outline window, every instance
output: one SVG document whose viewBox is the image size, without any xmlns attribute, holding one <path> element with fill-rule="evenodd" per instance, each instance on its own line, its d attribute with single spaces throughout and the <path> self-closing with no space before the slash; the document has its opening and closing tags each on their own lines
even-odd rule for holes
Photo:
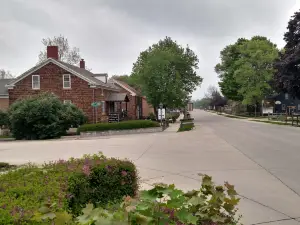
<svg viewBox="0 0 300 225">
<path fill-rule="evenodd" d="M 70 100 L 64 100 L 64 104 L 71 104 L 73 102 Z"/>
<path fill-rule="evenodd" d="M 63 77 L 63 88 L 71 88 L 71 78 L 70 74 L 64 74 Z"/>
<path fill-rule="evenodd" d="M 282 110 L 286 110 L 286 105 L 284 104 L 282 104 Z"/>
<path fill-rule="evenodd" d="M 287 93 L 285 93 L 285 100 L 288 100 L 289 98 L 289 94 Z"/>
<path fill-rule="evenodd" d="M 32 89 L 40 89 L 40 76 L 38 75 L 32 75 Z"/>
<path fill-rule="evenodd" d="M 298 104 L 298 111 L 300 111 L 300 104 Z"/>
</svg>

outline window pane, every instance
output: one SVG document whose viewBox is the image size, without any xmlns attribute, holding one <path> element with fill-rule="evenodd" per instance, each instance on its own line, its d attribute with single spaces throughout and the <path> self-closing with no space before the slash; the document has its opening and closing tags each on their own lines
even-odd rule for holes
<svg viewBox="0 0 300 225">
<path fill-rule="evenodd" d="M 69 81 L 70 80 L 70 76 L 68 75 L 64 75 L 64 81 Z"/>
<path fill-rule="evenodd" d="M 66 88 L 70 88 L 71 86 L 71 78 L 69 74 L 65 74 L 64 76 L 63 74 L 63 87 Z"/>
<path fill-rule="evenodd" d="M 33 75 L 32 78 L 32 88 L 35 89 L 39 89 L 40 87 L 40 79 L 39 75 Z"/>
</svg>

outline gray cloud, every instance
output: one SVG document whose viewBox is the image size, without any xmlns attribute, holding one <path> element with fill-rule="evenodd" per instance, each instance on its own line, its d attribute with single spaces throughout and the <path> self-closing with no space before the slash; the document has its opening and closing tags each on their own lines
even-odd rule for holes
<svg viewBox="0 0 300 225">
<path fill-rule="evenodd" d="M 133 0 L 91 0 L 87 1 L 73 0 L 2 0 L 0 11 L 0 68 L 10 69 L 16 76 L 36 63 L 38 52 L 42 48 L 41 41 L 42 37 L 49 37 L 62 34 L 68 37 L 70 44 L 79 48 L 88 65 L 96 72 L 107 72 L 111 75 L 118 74 L 130 73 L 133 64 L 139 53 L 153 43 L 166 36 L 170 36 L 183 45 L 189 44 L 199 56 L 200 60 L 199 74 L 204 77 L 204 82 L 201 88 L 193 94 L 194 99 L 202 97 L 205 90 L 210 84 L 217 84 L 217 77 L 213 69 L 218 60 L 220 50 L 240 37 L 250 37 L 254 35 L 265 35 L 281 47 L 284 43 L 282 37 L 289 18 L 294 11 L 300 9 L 300 4 L 296 5 L 296 0 L 233 0 L 229 1 L 219 0 L 191 0 L 187 1 L 177 0 L 153 0 L 149 1 Z"/>
</svg>

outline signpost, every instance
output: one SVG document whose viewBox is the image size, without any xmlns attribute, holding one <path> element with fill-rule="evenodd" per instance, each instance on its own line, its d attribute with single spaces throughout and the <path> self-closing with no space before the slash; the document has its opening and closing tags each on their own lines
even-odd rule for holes
<svg viewBox="0 0 300 225">
<path fill-rule="evenodd" d="M 162 121 L 165 117 L 165 109 L 163 109 L 163 105 L 161 102 L 159 105 L 158 116 L 159 121 L 160 119 L 161 127 L 162 125 Z"/>
<path fill-rule="evenodd" d="M 97 118 L 98 120 L 97 116 L 98 112 L 98 107 L 101 106 L 101 102 L 94 102 L 90 104 L 92 105 L 91 106 L 95 108 L 95 117 L 96 115 L 95 123 L 97 123 Z"/>
</svg>

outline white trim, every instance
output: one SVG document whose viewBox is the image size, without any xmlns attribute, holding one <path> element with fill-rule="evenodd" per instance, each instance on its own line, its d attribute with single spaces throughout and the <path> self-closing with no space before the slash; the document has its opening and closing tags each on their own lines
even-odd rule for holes
<svg viewBox="0 0 300 225">
<path fill-rule="evenodd" d="M 8 94 L 7 96 L 1 96 L 0 94 L 0 99 L 8 99 L 9 98 Z"/>
<path fill-rule="evenodd" d="M 113 83 L 115 83 L 120 86 L 124 89 L 128 91 L 128 93 L 129 91 L 131 96 L 136 96 L 136 93 L 131 90 L 122 84 L 117 81 L 116 79 L 112 79 Z"/>
<path fill-rule="evenodd" d="M 40 90 L 40 85 L 41 87 L 40 82 L 40 75 L 32 75 L 32 89 L 35 90 Z M 38 87 L 34 87 L 34 77 L 38 77 Z"/>
<path fill-rule="evenodd" d="M 70 100 L 64 100 L 64 104 L 72 104 L 72 101 Z"/>
<path fill-rule="evenodd" d="M 87 81 L 89 85 L 96 86 L 98 85 L 93 81 L 80 74 L 73 70 L 65 66 L 58 61 L 51 58 L 48 58 L 48 59 L 34 67 L 33 67 L 25 72 L 19 76 L 12 82 L 9 84 L 5 85 L 7 88 L 12 89 L 14 89 L 13 88 L 17 82 L 21 81 L 21 80 L 30 75 L 44 66 L 51 62 L 52 63 L 56 65 L 74 75 L 82 79 L 83 80 Z M 103 85 L 100 85 L 98 86 L 103 86 L 104 89 L 115 91 L 119 91 L 112 88 L 110 88 Z M 104 82 L 103 84 L 105 84 Z"/>
<path fill-rule="evenodd" d="M 63 89 L 71 89 L 71 74 L 63 74 Z M 68 76 L 69 77 L 69 81 L 66 82 L 69 82 L 69 87 L 66 87 L 65 84 L 65 76 Z"/>
</svg>

